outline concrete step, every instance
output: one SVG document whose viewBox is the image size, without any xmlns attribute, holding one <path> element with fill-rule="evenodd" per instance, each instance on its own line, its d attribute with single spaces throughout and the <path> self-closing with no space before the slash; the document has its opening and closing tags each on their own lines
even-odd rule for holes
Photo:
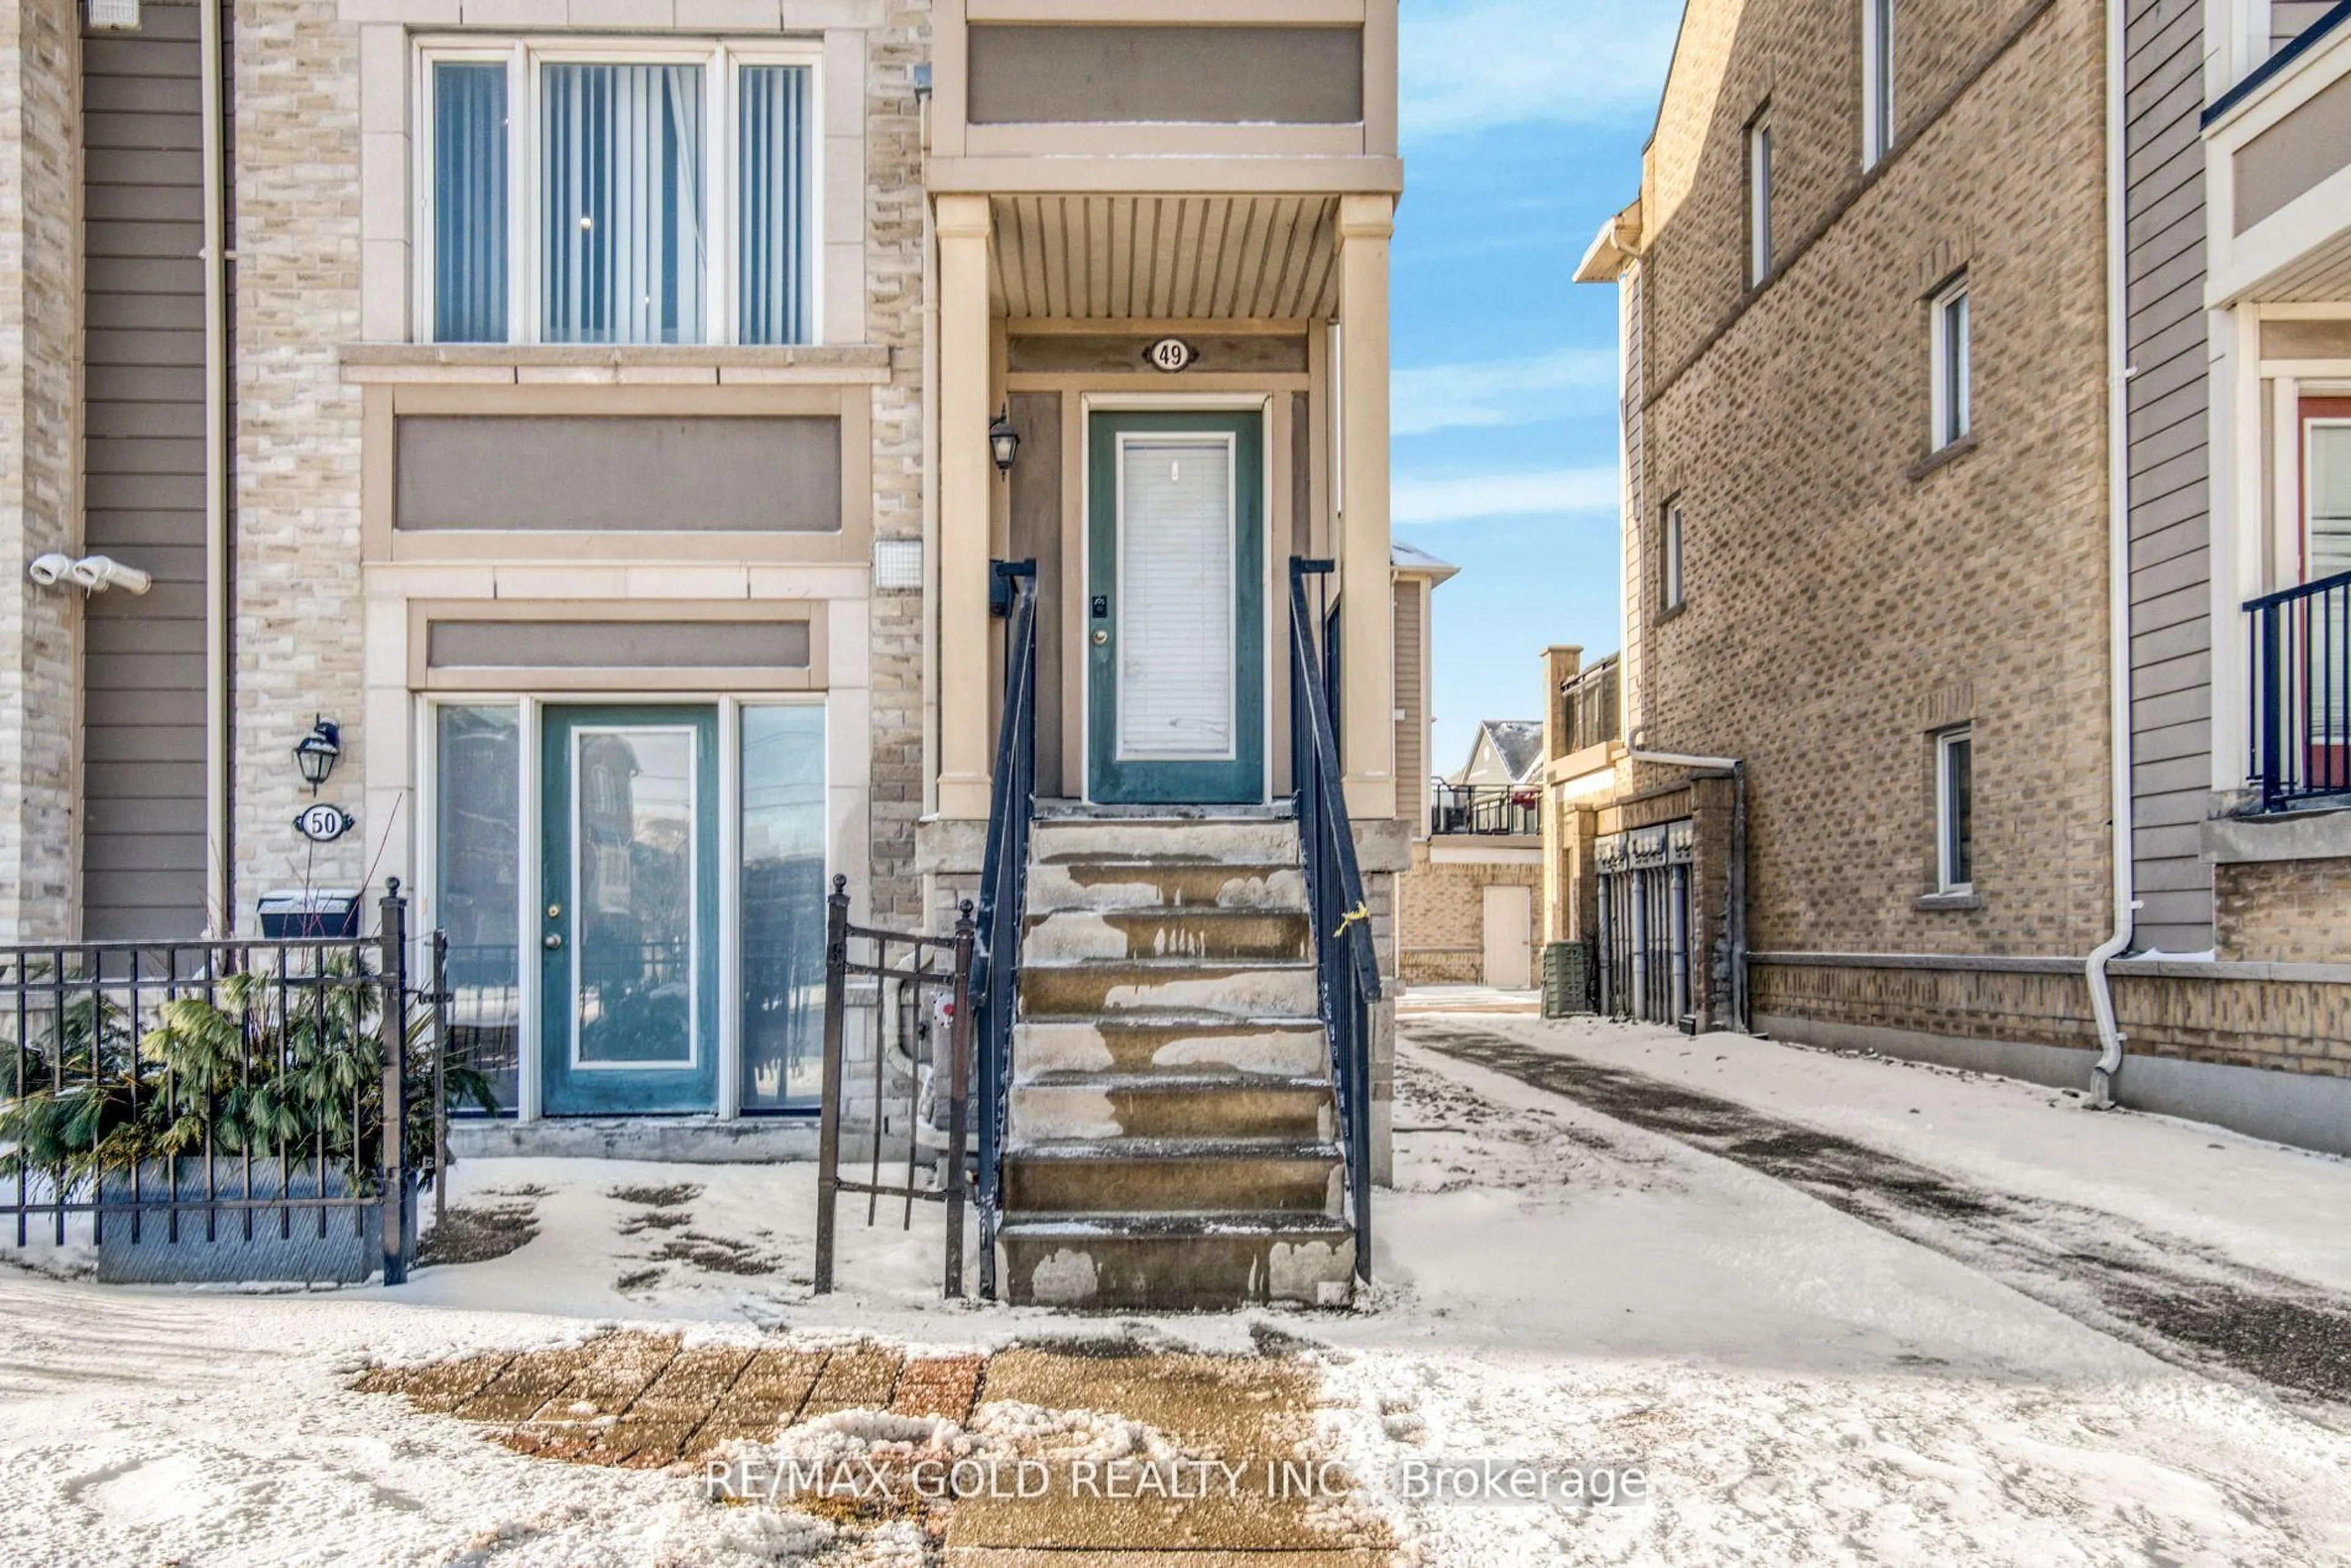
<svg viewBox="0 0 2351 1568">
<path fill-rule="evenodd" d="M 1021 1015 L 1032 1019 L 1091 1019 L 1135 1010 L 1187 1010 L 1247 1019 L 1273 1017 L 1306 1019 L 1319 1017 L 1315 971 L 1311 964 L 1212 962 L 1191 958 L 1155 958 L 1055 964 L 1024 962 L 1019 979 Z"/>
<path fill-rule="evenodd" d="M 1038 863 L 1031 866 L 1026 904 L 1032 915 L 1065 910 L 1227 907 L 1304 910 L 1308 907 L 1303 871 L 1293 863 L 1207 863 L 1118 856 L 1081 858 Z"/>
<path fill-rule="evenodd" d="M 1334 1136 L 1332 1088 L 1322 1077 L 1230 1074 L 1123 1076 L 1086 1073 L 1039 1075 L 1015 1084 L 1010 1093 L 1010 1136 L 1020 1144 L 1104 1139 L 1270 1139 L 1311 1143 Z"/>
<path fill-rule="evenodd" d="M 1166 1213 L 1218 1214 L 1259 1212 L 1335 1213 L 1341 1209 L 1343 1153 L 1336 1144 L 1306 1140 L 1122 1138 L 1016 1145 L 1005 1154 L 1005 1210 L 1018 1219 L 1042 1214 Z"/>
<path fill-rule="evenodd" d="M 1020 1078 L 1066 1072 L 1109 1072 L 1117 1074 L 1228 1072 L 1292 1077 L 1328 1074 L 1329 1051 L 1324 1029 L 1318 1019 L 1286 1018 L 1247 1019 L 1214 1013 L 1133 1011 L 1097 1019 L 1022 1021 L 1016 1025 L 1014 1070 Z"/>
<path fill-rule="evenodd" d="M 1311 930 L 1304 911 L 1238 907 L 1177 908 L 1161 907 L 1061 911 L 1032 915 L 1024 936 L 1023 963 L 1051 964 L 1105 959 L 1195 958 L 1211 960 L 1306 962 L 1311 956 Z"/>
<path fill-rule="evenodd" d="M 1151 817 L 1126 816 L 1040 820 L 1032 836 L 1032 860 L 1039 865 L 1124 860 L 1200 865 L 1297 866 L 1301 853 L 1295 821 L 1269 818 L 1228 819 L 1169 815 Z"/>
<path fill-rule="evenodd" d="M 1006 1252 L 1008 1294 L 1014 1304 L 1104 1310 L 1225 1310 L 1279 1301 L 1326 1307 L 1344 1306 L 1352 1300 L 1355 1239 L 1345 1221 L 1331 1216 L 1266 1212 L 1205 1216 L 1153 1214 L 1029 1216 L 1008 1222 L 998 1233 Z"/>
</svg>

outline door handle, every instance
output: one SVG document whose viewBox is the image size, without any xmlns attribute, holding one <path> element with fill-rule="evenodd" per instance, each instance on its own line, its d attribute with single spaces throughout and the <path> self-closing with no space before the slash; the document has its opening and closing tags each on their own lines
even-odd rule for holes
<svg viewBox="0 0 2351 1568">
<path fill-rule="evenodd" d="M 559 951 L 563 946 L 563 937 L 559 933 L 549 932 L 543 938 L 542 946 L 548 952 Z"/>
<path fill-rule="evenodd" d="M 1092 638 L 1093 644 L 1097 647 L 1106 647 L 1110 641 L 1110 634 L 1107 630 L 1097 629 L 1092 633 Z"/>
</svg>

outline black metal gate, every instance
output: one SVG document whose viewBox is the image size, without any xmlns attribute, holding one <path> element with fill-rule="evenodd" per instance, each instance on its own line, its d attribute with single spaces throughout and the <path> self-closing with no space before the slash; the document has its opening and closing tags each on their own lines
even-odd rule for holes
<svg viewBox="0 0 2351 1568">
<path fill-rule="evenodd" d="M 1599 875 L 1602 1009 L 1612 1017 L 1677 1025 L 1692 1009 L 1694 823 L 1686 821 L 1632 831 L 1598 841 L 1593 863 Z"/>
<path fill-rule="evenodd" d="M 970 904 L 964 904 L 955 935 L 945 938 L 851 925 L 846 876 L 836 876 L 828 906 L 827 976 L 814 1291 L 828 1294 L 834 1286 L 838 1210 L 841 1194 L 867 1197 L 865 1224 L 878 1224 L 885 1198 L 899 1201 L 901 1227 L 911 1229 L 915 1202 L 945 1204 L 944 1294 L 963 1296 L 965 1213 L 968 1196 L 971 1072 L 974 1057 L 973 966 L 976 935 Z"/>
</svg>

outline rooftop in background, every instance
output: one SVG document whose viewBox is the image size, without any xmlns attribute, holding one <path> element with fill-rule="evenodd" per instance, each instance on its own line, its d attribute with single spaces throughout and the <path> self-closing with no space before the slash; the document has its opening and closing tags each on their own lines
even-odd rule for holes
<svg viewBox="0 0 2351 1568">
<path fill-rule="evenodd" d="M 1392 540 L 1392 569 L 1428 577 L 1434 584 L 1446 581 L 1459 574 L 1460 568 L 1417 548 L 1398 540 Z"/>
<path fill-rule="evenodd" d="M 1482 720 L 1468 763 L 1447 781 L 1456 784 L 1524 784 L 1536 780 L 1543 765 L 1543 726 L 1541 720 Z"/>
</svg>

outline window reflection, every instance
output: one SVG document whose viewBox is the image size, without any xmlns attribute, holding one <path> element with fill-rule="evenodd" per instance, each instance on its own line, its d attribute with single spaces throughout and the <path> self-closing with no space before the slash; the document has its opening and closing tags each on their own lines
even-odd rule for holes
<svg viewBox="0 0 2351 1568">
<path fill-rule="evenodd" d="M 519 715 L 514 706 L 440 707 L 437 711 L 437 916 L 446 936 L 452 1061 L 484 1075 L 503 1114 L 513 1114 L 518 1092 L 518 885 L 520 867 Z M 460 1113 L 478 1108 L 461 1100 Z"/>
<path fill-rule="evenodd" d="M 747 706 L 742 715 L 742 884 L 744 1107 L 749 1111 L 810 1110 L 820 1104 L 824 967 L 826 816 L 823 710 L 811 706 Z"/>
</svg>

